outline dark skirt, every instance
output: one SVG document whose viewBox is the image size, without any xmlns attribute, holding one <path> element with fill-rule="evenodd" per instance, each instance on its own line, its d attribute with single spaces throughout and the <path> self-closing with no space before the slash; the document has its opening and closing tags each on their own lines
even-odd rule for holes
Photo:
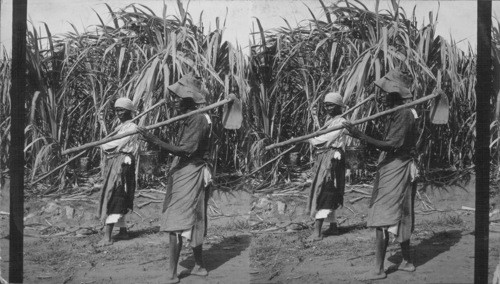
<svg viewBox="0 0 500 284">
<path fill-rule="evenodd" d="M 101 191 L 99 213 L 101 220 L 105 219 L 107 215 L 114 214 L 126 214 L 129 209 L 133 209 L 133 204 L 135 189 L 135 163 L 133 155 L 122 153 L 107 157 L 104 174 L 105 181 Z M 123 164 L 124 160 L 128 155 L 132 160 L 132 164 Z"/>
<path fill-rule="evenodd" d="M 345 153 L 340 149 L 329 149 L 318 154 L 313 170 L 314 177 L 311 186 L 308 205 L 308 210 L 312 217 L 313 217 L 319 209 L 327 209 L 334 210 L 343 205 L 343 198 L 345 187 Z M 333 158 L 336 151 L 341 152 L 341 159 L 337 160 Z"/>
</svg>

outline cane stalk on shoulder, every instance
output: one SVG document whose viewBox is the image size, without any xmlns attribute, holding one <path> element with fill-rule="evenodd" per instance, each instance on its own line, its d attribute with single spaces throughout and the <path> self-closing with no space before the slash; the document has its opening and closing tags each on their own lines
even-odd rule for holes
<svg viewBox="0 0 500 284">
<path fill-rule="evenodd" d="M 431 122 L 434 124 L 446 124 L 448 121 L 449 112 L 448 103 L 448 99 L 445 94 L 441 90 L 437 90 L 434 94 L 429 95 L 414 101 L 373 115 L 362 119 L 356 120 L 351 122 L 352 125 L 355 125 L 370 121 L 397 111 L 401 109 L 421 104 L 430 100 L 434 99 L 438 100 L 432 104 L 431 115 Z M 284 146 L 291 144 L 301 142 L 308 139 L 327 133 L 341 129 L 346 128 L 343 126 L 339 126 L 337 127 L 333 127 L 322 130 L 316 132 L 277 143 L 265 147 L 265 151 Z"/>
<path fill-rule="evenodd" d="M 223 126 L 227 129 L 238 129 L 241 125 L 242 120 L 241 101 L 233 94 L 229 94 L 228 97 L 220 101 L 210 105 L 167 120 L 165 121 L 144 127 L 145 130 L 152 130 L 186 118 L 198 113 L 204 112 L 226 104 L 223 122 Z M 66 155 L 75 152 L 104 144 L 121 138 L 139 133 L 139 131 L 132 131 L 117 135 L 97 141 L 85 144 L 77 147 L 71 148 L 61 152 L 62 155 Z"/>
<path fill-rule="evenodd" d="M 242 104 L 238 97 L 234 94 L 229 94 L 225 99 L 205 107 L 170 119 L 162 122 L 145 127 L 144 130 L 152 130 L 167 125 L 176 121 L 181 120 L 198 113 L 207 111 L 216 108 L 220 106 L 224 106 L 222 123 L 225 129 L 239 129 L 241 126 L 243 117 L 242 114 Z M 127 132 L 119 135 L 112 136 L 117 132 L 111 132 L 108 136 L 101 140 L 89 143 L 62 151 L 60 155 L 67 155 L 72 153 L 86 150 L 90 148 L 104 144 L 121 138 L 139 133 L 139 130 Z M 60 169 L 83 154 L 85 152 L 80 152 L 79 154 L 31 183 L 33 185 L 48 177 L 58 170 Z M 167 102 L 163 99 L 139 115 L 133 118 L 132 121 L 136 121 L 141 117 Z"/>
</svg>

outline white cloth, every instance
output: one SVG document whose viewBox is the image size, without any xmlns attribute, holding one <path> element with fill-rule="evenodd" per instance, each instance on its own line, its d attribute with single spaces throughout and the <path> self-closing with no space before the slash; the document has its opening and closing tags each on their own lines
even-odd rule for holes
<svg viewBox="0 0 500 284">
<path fill-rule="evenodd" d="M 324 102 L 328 102 L 344 107 L 346 106 L 344 105 L 342 97 L 339 92 L 330 92 L 325 95 Z"/>
<path fill-rule="evenodd" d="M 397 224 L 390 226 L 389 227 L 387 230 L 394 235 L 397 236 L 399 227 L 399 221 Z"/>
<path fill-rule="evenodd" d="M 185 240 L 185 247 L 189 247 L 190 245 L 191 240 L 192 236 L 192 229 L 188 229 L 190 230 L 187 230 L 176 232 L 175 233 L 177 237 L 178 241 L 181 241 L 183 237 Z"/>
<path fill-rule="evenodd" d="M 416 110 L 412 108 L 410 109 L 412 113 L 413 114 L 415 119 L 418 119 L 418 115 Z"/>
<path fill-rule="evenodd" d="M 105 221 L 106 224 L 115 224 L 115 227 L 119 227 L 121 228 L 126 227 L 125 220 L 125 215 L 123 214 L 112 214 L 108 215 Z"/>
<path fill-rule="evenodd" d="M 204 115 L 207 120 L 208 124 L 212 124 L 212 121 L 209 115 L 205 113 L 204 114 Z"/>
<path fill-rule="evenodd" d="M 414 182 L 419 175 L 419 171 L 417 166 L 414 160 L 410 164 L 410 174 L 411 182 Z"/>
<path fill-rule="evenodd" d="M 204 186 L 206 187 L 212 183 L 212 176 L 210 171 L 208 167 L 209 166 L 205 166 L 204 170 L 203 168 L 203 172 Z"/>
<path fill-rule="evenodd" d="M 325 219 L 325 222 L 332 223 L 336 223 L 336 217 L 335 210 L 327 209 L 321 209 L 319 210 L 318 210 L 315 216 L 315 219 Z"/>
<path fill-rule="evenodd" d="M 335 151 L 333 157 L 335 160 L 341 160 L 342 155 L 341 154 L 339 151 Z"/>
<path fill-rule="evenodd" d="M 346 137 L 345 133 L 345 129 L 340 129 L 309 139 L 310 143 L 315 146 L 325 143 L 327 147 L 341 148 L 344 149 L 345 147 L 345 141 Z M 325 124 L 326 127 L 329 128 L 343 125 L 341 124 L 347 120 L 340 116 L 336 116 L 336 117 L 329 119 Z"/>
<path fill-rule="evenodd" d="M 116 100 L 114 106 L 116 108 L 118 107 L 132 111 L 136 110 L 135 109 L 135 108 L 132 101 L 130 99 L 126 98 L 123 97 Z"/>
<path fill-rule="evenodd" d="M 132 164 L 132 159 L 128 156 L 127 155 L 124 159 L 123 164 L 130 165 Z"/>
<path fill-rule="evenodd" d="M 138 147 L 138 135 L 130 135 L 101 145 L 102 149 L 108 152 L 114 151 L 115 152 L 123 152 L 133 154 L 137 153 Z M 117 130 L 117 135 L 132 131 L 138 130 L 138 126 L 133 122 L 129 120 L 117 126 L 115 130 Z"/>
<path fill-rule="evenodd" d="M 189 243 L 190 239 L 191 241 L 192 229 L 188 229 L 190 230 L 186 230 L 181 233 L 181 236 L 185 238 Z"/>
<path fill-rule="evenodd" d="M 203 170 L 204 186 L 206 187 L 212 183 L 212 175 L 207 165 Z M 209 115 L 205 113 L 204 114 L 205 118 L 206 118 L 208 123 L 210 126 L 211 128 L 212 122 L 212 121 Z M 209 135 L 211 135 L 211 130 L 210 133 Z"/>
</svg>

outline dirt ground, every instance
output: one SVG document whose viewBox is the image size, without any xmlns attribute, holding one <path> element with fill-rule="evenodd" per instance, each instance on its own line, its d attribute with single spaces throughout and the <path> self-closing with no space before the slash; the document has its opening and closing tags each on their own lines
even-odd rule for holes
<svg viewBox="0 0 500 284">
<path fill-rule="evenodd" d="M 308 242 L 307 238 L 312 232 L 311 220 L 307 229 L 296 232 L 287 227 L 267 232 L 253 235 L 251 250 L 252 283 L 415 283 L 473 283 L 474 277 L 474 211 L 463 207 L 474 208 L 475 181 L 471 181 L 463 187 L 451 187 L 443 189 L 428 189 L 419 193 L 416 202 L 416 226 L 411 241 L 412 254 L 417 271 L 412 273 L 395 270 L 402 258 L 398 244 L 390 242 L 385 264 L 388 274 L 386 279 L 374 281 L 358 281 L 355 276 L 367 272 L 374 263 L 374 231 L 366 227 L 365 219 L 369 198 L 355 199 L 365 195 L 352 189 L 371 193 L 371 187 L 348 187 L 344 201 L 345 207 L 337 211 L 337 219 L 340 224 L 340 236 L 329 236 L 318 242 Z M 491 284 L 494 269 L 499 262 L 500 232 L 495 226 L 490 229 L 489 280 Z M 303 212 L 293 212 L 285 210 L 284 214 L 278 217 L 278 223 L 302 219 Z M 286 202 L 303 204 L 307 198 L 298 196 L 290 196 Z M 262 203 L 261 199 L 275 200 L 284 197 L 268 195 L 256 198 L 255 204 Z M 265 215 L 267 210 L 256 210 L 255 214 Z"/>
<path fill-rule="evenodd" d="M 204 245 L 204 256 L 209 277 L 188 276 L 181 279 L 182 283 L 364 283 L 354 279 L 357 275 L 368 271 L 374 260 L 373 248 L 374 232 L 366 227 L 367 196 L 371 191 L 370 185 L 350 186 L 346 189 L 345 206 L 336 213 L 341 235 L 326 237 L 321 241 L 312 243 L 305 241 L 312 231 L 312 222 L 304 212 L 307 199 L 307 183 L 289 183 L 266 193 L 251 193 L 241 190 L 229 192 L 221 189 L 215 190 L 210 202 L 208 235 Z M 98 196 L 97 189 L 90 186 L 84 193 L 76 188 L 75 194 L 30 199 L 26 202 L 24 258 L 25 283 L 163 283 L 168 262 L 168 236 L 159 230 L 158 224 L 161 200 L 163 195 L 161 186 L 137 191 L 135 213 L 127 217 L 131 239 L 123 241 L 116 241 L 112 246 L 101 248 L 95 246 L 102 236 L 102 228 L 95 214 Z M 385 266 L 389 269 L 388 278 L 376 283 L 472 283 L 474 266 L 474 210 L 474 180 L 464 186 L 421 191 L 416 201 L 416 227 L 412 239 L 412 252 L 417 270 L 413 273 L 397 271 L 391 267 L 402 261 L 398 244 L 390 244 Z M 490 279 L 500 258 L 500 231 L 497 225 L 490 234 Z M 180 266 L 190 269 L 194 264 L 190 249 L 182 248 Z M 0 241 L 3 253 L 8 235 L 2 229 Z M 9 197 L 2 195 L 0 202 L 4 203 Z M 0 215 L 1 222 L 7 221 L 7 216 Z M 2 261 L 3 268 L 8 260 L 4 257 Z M 500 213 L 492 218 L 500 219 Z"/>
<path fill-rule="evenodd" d="M 100 248 L 95 245 L 101 239 L 103 232 L 95 213 L 98 197 L 95 191 L 90 196 L 80 197 L 45 198 L 36 200 L 29 200 L 26 205 L 24 255 L 24 267 L 25 283 L 163 283 L 168 265 L 168 234 L 159 231 L 158 221 L 161 203 L 151 203 L 135 209 L 136 213 L 129 216 L 127 223 L 131 239 L 118 241 L 111 246 Z M 228 193 L 216 190 L 209 202 L 210 206 L 208 234 L 203 247 L 205 264 L 209 273 L 209 277 L 188 276 L 181 279 L 182 283 L 250 283 L 249 249 L 251 238 L 245 227 L 249 214 L 250 194 L 243 191 Z M 156 191 L 141 190 L 135 201 L 136 206 L 152 200 L 157 201 L 162 199 L 164 195 Z M 180 264 L 181 268 L 190 268 L 195 265 L 190 248 L 182 248 Z M 7 237 L 3 231 L 3 240 Z"/>
</svg>

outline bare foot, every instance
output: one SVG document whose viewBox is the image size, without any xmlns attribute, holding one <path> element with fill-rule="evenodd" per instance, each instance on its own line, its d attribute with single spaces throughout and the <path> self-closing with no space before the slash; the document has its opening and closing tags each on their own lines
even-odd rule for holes
<svg viewBox="0 0 500 284">
<path fill-rule="evenodd" d="M 373 280 L 384 279 L 386 278 L 386 274 L 385 272 L 379 273 L 381 272 L 371 270 L 363 274 L 355 276 L 356 279 L 362 281 Z"/>
<path fill-rule="evenodd" d="M 332 236 L 339 235 L 339 231 L 338 228 L 330 228 L 326 230 L 323 233 L 324 236 Z"/>
<path fill-rule="evenodd" d="M 208 272 L 205 268 L 197 266 L 196 266 L 191 270 L 190 274 L 192 275 L 203 276 L 208 276 Z"/>
<path fill-rule="evenodd" d="M 179 283 L 180 281 L 178 277 L 175 277 L 171 278 L 167 278 L 165 282 L 163 283 L 170 284 Z"/>
<path fill-rule="evenodd" d="M 414 272 L 416 270 L 415 266 L 411 263 L 404 261 L 399 265 L 398 270 L 400 270 L 410 272 Z"/>
<path fill-rule="evenodd" d="M 111 240 L 105 239 L 103 239 L 97 243 L 97 247 L 103 247 L 108 246 L 113 244 L 113 241 Z"/>
</svg>

